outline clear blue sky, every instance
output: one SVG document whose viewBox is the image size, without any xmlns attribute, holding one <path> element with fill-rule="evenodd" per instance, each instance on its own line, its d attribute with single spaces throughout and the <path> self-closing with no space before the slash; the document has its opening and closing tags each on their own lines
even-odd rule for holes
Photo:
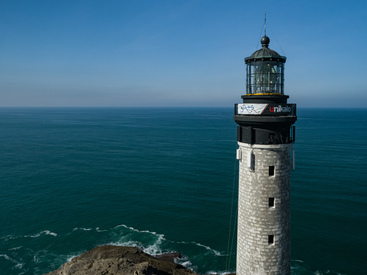
<svg viewBox="0 0 367 275">
<path fill-rule="evenodd" d="M 218 106 L 229 107 L 241 100 L 240 96 L 245 93 L 245 65 L 243 59 L 260 47 L 259 40 L 263 34 L 264 11 L 267 11 L 267 35 L 271 38 L 270 47 L 287 57 L 285 76 L 285 93 L 291 96 L 289 102 L 295 102 L 301 107 L 367 107 L 367 54 L 367 1 L 322 1 L 318 0 L 300 1 L 267 1 L 165 0 L 73 1 L 1 0 L 0 7 L 0 106 L 195 106 Z"/>
</svg>

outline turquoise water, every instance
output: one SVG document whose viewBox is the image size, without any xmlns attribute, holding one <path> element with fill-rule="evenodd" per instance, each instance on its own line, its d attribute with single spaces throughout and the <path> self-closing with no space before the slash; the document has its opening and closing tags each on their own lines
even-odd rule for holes
<svg viewBox="0 0 367 275">
<path fill-rule="evenodd" d="M 235 214 L 237 194 L 236 129 L 231 108 L 0 108 L 0 210 L 0 274 L 41 274 L 54 270 L 66 261 L 98 245 L 109 244 L 140 246 L 152 254 L 179 250 L 184 256 L 180 263 L 201 273 L 235 271 L 235 242 L 231 237 Z M 291 176 L 292 274 L 365 274 L 367 249 L 365 234 L 367 226 L 367 150 L 366 109 L 353 110 L 321 109 L 298 109 L 296 145 L 296 169 Z"/>
</svg>

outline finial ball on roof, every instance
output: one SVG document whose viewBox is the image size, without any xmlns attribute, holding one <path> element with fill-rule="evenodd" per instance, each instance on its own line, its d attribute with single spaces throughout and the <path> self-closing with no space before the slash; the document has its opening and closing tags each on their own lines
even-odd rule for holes
<svg viewBox="0 0 367 275">
<path fill-rule="evenodd" d="M 264 35 L 261 40 L 261 45 L 262 43 L 263 47 L 268 47 L 269 43 L 270 43 L 270 39 L 265 35 Z"/>
</svg>

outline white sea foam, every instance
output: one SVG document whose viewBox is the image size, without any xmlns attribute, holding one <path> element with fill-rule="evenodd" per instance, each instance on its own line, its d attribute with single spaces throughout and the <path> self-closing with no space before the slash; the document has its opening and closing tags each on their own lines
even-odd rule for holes
<svg viewBox="0 0 367 275">
<path fill-rule="evenodd" d="M 77 228 L 79 227 L 75 228 L 74 227 L 73 231 L 81 230 L 82 231 L 90 231 L 93 229 L 89 228 Z"/>
<path fill-rule="evenodd" d="M 36 238 L 41 236 L 42 235 L 50 235 L 56 237 L 57 235 L 57 233 L 52 232 L 48 230 L 44 230 L 40 232 L 32 235 L 28 235 L 20 236 L 8 235 L 0 238 L 6 241 L 20 238 L 24 237 L 25 238 Z"/>
<path fill-rule="evenodd" d="M 163 234 L 157 234 L 158 238 L 157 243 L 161 244 L 162 242 L 163 241 L 167 239 L 165 239 Z"/>
<path fill-rule="evenodd" d="M 113 228 L 116 228 L 123 227 L 132 231 L 140 233 L 150 233 L 155 234 L 157 233 L 146 230 L 139 230 L 132 227 L 126 226 L 128 225 L 120 224 L 122 225 L 118 225 Z"/>
<path fill-rule="evenodd" d="M 123 227 L 130 230 L 134 232 L 141 233 L 146 233 L 158 236 L 163 240 L 165 240 L 163 234 L 158 234 L 155 232 L 147 230 L 139 230 L 133 227 L 130 227 L 126 225 L 122 224 L 120 225 L 118 225 L 113 228 L 116 228 Z"/>
<path fill-rule="evenodd" d="M 191 267 L 192 265 L 192 264 L 188 259 L 187 261 L 181 262 L 179 264 L 187 268 Z"/>
<path fill-rule="evenodd" d="M 143 248 L 142 244 L 136 241 L 128 241 L 124 242 L 112 242 L 105 244 L 108 245 L 121 246 L 136 247 L 141 249 Z"/>
<path fill-rule="evenodd" d="M 69 262 L 74 258 L 80 255 L 71 255 L 73 256 L 68 256 L 66 262 Z"/>
<path fill-rule="evenodd" d="M 33 254 L 33 262 L 39 264 L 37 263 L 42 263 L 47 257 L 48 256 L 52 254 L 53 254 L 53 253 L 46 249 L 41 249 L 37 251 L 34 251 Z"/>
<path fill-rule="evenodd" d="M 17 263 L 15 266 L 15 268 L 19 269 L 23 269 L 21 268 L 25 265 L 22 263 Z M 22 274 L 23 274 L 23 273 L 22 272 Z"/>
<path fill-rule="evenodd" d="M 81 252 L 77 254 L 75 254 L 67 255 L 66 258 L 66 262 L 69 262 L 74 258 L 84 253 L 85 251 Z"/>
<path fill-rule="evenodd" d="M 152 235 L 158 237 L 157 241 L 154 243 L 158 244 L 161 244 L 162 242 L 162 241 L 166 240 L 164 236 L 164 234 L 159 234 L 155 232 L 147 230 L 139 230 L 135 228 L 127 226 L 123 224 L 120 225 L 116 226 L 115 225 L 114 229 L 121 227 L 123 227 L 130 230 L 130 231 L 138 233 L 143 233 Z"/>
<path fill-rule="evenodd" d="M 15 264 L 15 268 L 20 269 L 23 267 L 24 263 L 19 262 L 13 259 L 7 255 L 5 254 L 0 254 L 0 257 L 2 257 L 7 260 Z"/>
<path fill-rule="evenodd" d="M 167 240 L 163 234 L 159 234 L 153 231 L 145 230 L 139 230 L 133 227 L 128 226 L 124 224 L 120 224 L 112 228 L 112 233 L 117 235 L 119 239 L 111 242 L 107 243 L 107 245 L 128 246 L 136 247 L 142 250 L 146 253 L 153 256 L 158 255 L 164 253 L 173 252 L 174 250 L 168 251 L 167 243 L 173 244 L 168 246 L 172 248 L 178 244 L 182 244 L 186 245 L 199 247 L 204 250 L 202 256 L 207 255 L 206 257 L 213 257 L 223 256 L 224 254 L 208 246 L 198 242 L 174 241 Z M 190 260 L 187 256 L 183 255 L 181 259 L 175 259 L 175 262 L 193 270 L 197 269 Z M 226 272 L 222 272 L 223 274 Z"/>
<path fill-rule="evenodd" d="M 133 230 L 137 231 L 139 230 L 132 228 L 134 227 L 129 227 L 123 224 L 119 225 L 118 225 L 113 228 L 117 228 L 122 227 L 135 231 Z"/>
<path fill-rule="evenodd" d="M 24 246 L 19 246 L 17 247 L 16 247 L 9 249 L 9 251 L 13 251 L 18 250 Z"/>
<path fill-rule="evenodd" d="M 154 256 L 159 255 L 165 253 L 176 252 L 172 250 L 170 251 L 163 251 L 160 247 L 161 242 L 161 238 L 157 238 L 159 239 L 153 244 L 148 246 L 144 245 L 140 242 L 132 240 L 124 242 L 111 242 L 106 245 L 125 246 L 136 247 L 140 249 L 144 252 L 150 255 Z M 187 268 L 192 270 L 196 268 L 192 263 L 187 256 L 183 256 L 179 259 L 175 258 L 174 261 L 176 263 L 182 265 Z M 143 232 L 144 233 L 152 233 L 160 236 L 160 237 L 164 236 L 161 234 L 157 234 L 154 232 L 147 231 L 149 232 Z M 135 231 L 137 232 L 141 232 L 143 231 Z"/>
<path fill-rule="evenodd" d="M 6 258 L 4 259 L 11 261 L 15 261 L 11 259 L 8 255 L 4 254 L 0 254 L 0 257 Z"/>
<path fill-rule="evenodd" d="M 159 234 L 155 232 L 147 230 L 141 230 L 121 224 L 114 227 L 112 229 L 124 228 L 128 230 L 127 232 L 123 231 L 124 236 L 118 241 L 109 243 L 110 245 L 125 246 L 130 246 L 137 247 L 141 249 L 146 253 L 153 256 L 169 252 L 167 249 L 162 249 L 162 245 L 164 244 L 171 243 L 174 247 L 176 243 L 177 244 L 181 244 L 200 247 L 208 251 L 203 253 L 207 255 L 212 255 L 216 257 L 224 255 L 222 253 L 206 245 L 200 243 L 194 242 L 190 242 L 182 241 L 180 242 L 167 240 L 163 234 Z M 197 269 L 190 260 L 187 256 L 183 255 L 181 259 L 175 259 L 175 262 L 193 270 Z M 144 236 L 139 234 L 148 234 L 155 238 L 147 242 Z M 134 236 L 133 233 L 140 233 Z M 142 236 L 143 240 L 141 242 L 140 240 Z M 169 251 L 172 252 L 173 250 Z"/>
<path fill-rule="evenodd" d="M 153 244 L 155 245 L 151 245 L 143 249 L 144 252 L 150 255 L 154 255 L 152 256 L 158 255 L 163 253 L 163 252 L 159 246 L 159 244 Z"/>
<path fill-rule="evenodd" d="M 50 235 L 56 237 L 57 235 L 57 233 L 52 232 L 48 230 L 43 230 L 45 231 L 42 231 L 36 234 L 32 235 L 26 235 L 23 237 L 35 238 L 39 237 L 44 234 L 45 235 Z"/>
<path fill-rule="evenodd" d="M 142 250 L 146 253 L 153 256 L 158 255 L 163 253 L 164 252 L 160 249 L 159 244 L 155 243 L 153 245 L 149 245 L 147 246 L 137 241 L 134 241 L 130 240 L 132 241 L 120 242 L 113 242 L 106 244 L 108 245 L 123 246 L 136 247 Z"/>
<path fill-rule="evenodd" d="M 222 256 L 222 254 L 218 251 L 209 247 L 210 246 L 206 246 L 204 245 L 199 243 L 193 242 L 195 244 L 201 247 L 203 247 L 209 251 L 213 252 L 216 256 Z"/>
<path fill-rule="evenodd" d="M 211 248 L 211 247 L 204 245 L 200 243 L 194 242 L 190 242 L 180 241 L 182 242 L 178 242 L 176 243 L 185 244 L 193 244 L 197 246 L 202 247 L 211 252 L 217 256 L 225 256 L 222 253 L 216 250 Z"/>
<path fill-rule="evenodd" d="M 181 258 L 176 258 L 175 257 L 174 262 L 183 266 L 186 268 L 193 270 L 195 270 L 193 269 L 197 267 L 194 267 L 191 261 L 190 261 L 188 256 L 182 255 Z"/>
<path fill-rule="evenodd" d="M 102 230 L 98 227 L 97 227 L 95 228 L 96 232 L 100 232 L 99 233 L 101 232 L 105 232 L 109 230 Z"/>
<path fill-rule="evenodd" d="M 1 239 L 5 240 L 6 241 L 16 239 L 19 237 L 12 235 L 9 235 L 1 237 Z"/>
</svg>

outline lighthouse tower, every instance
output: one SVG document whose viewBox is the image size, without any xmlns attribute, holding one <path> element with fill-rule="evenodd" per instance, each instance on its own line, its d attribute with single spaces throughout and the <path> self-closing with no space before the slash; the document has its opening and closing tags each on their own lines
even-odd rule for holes
<svg viewBox="0 0 367 275">
<path fill-rule="evenodd" d="M 291 147 L 295 139 L 295 129 L 293 125 L 297 119 L 296 114 L 296 105 L 287 103 L 288 96 L 284 94 L 284 65 L 287 59 L 269 48 L 270 39 L 265 35 L 261 40 L 262 48 L 244 59 L 247 67 L 246 78 L 246 94 L 242 95 L 243 103 L 235 104 L 235 111 L 234 120 L 238 124 L 237 135 L 238 144 L 237 157 L 239 161 L 238 233 L 237 242 L 237 258 L 236 275 L 251 275 L 290 274 L 290 171 L 294 165 L 294 152 Z"/>
</svg>

